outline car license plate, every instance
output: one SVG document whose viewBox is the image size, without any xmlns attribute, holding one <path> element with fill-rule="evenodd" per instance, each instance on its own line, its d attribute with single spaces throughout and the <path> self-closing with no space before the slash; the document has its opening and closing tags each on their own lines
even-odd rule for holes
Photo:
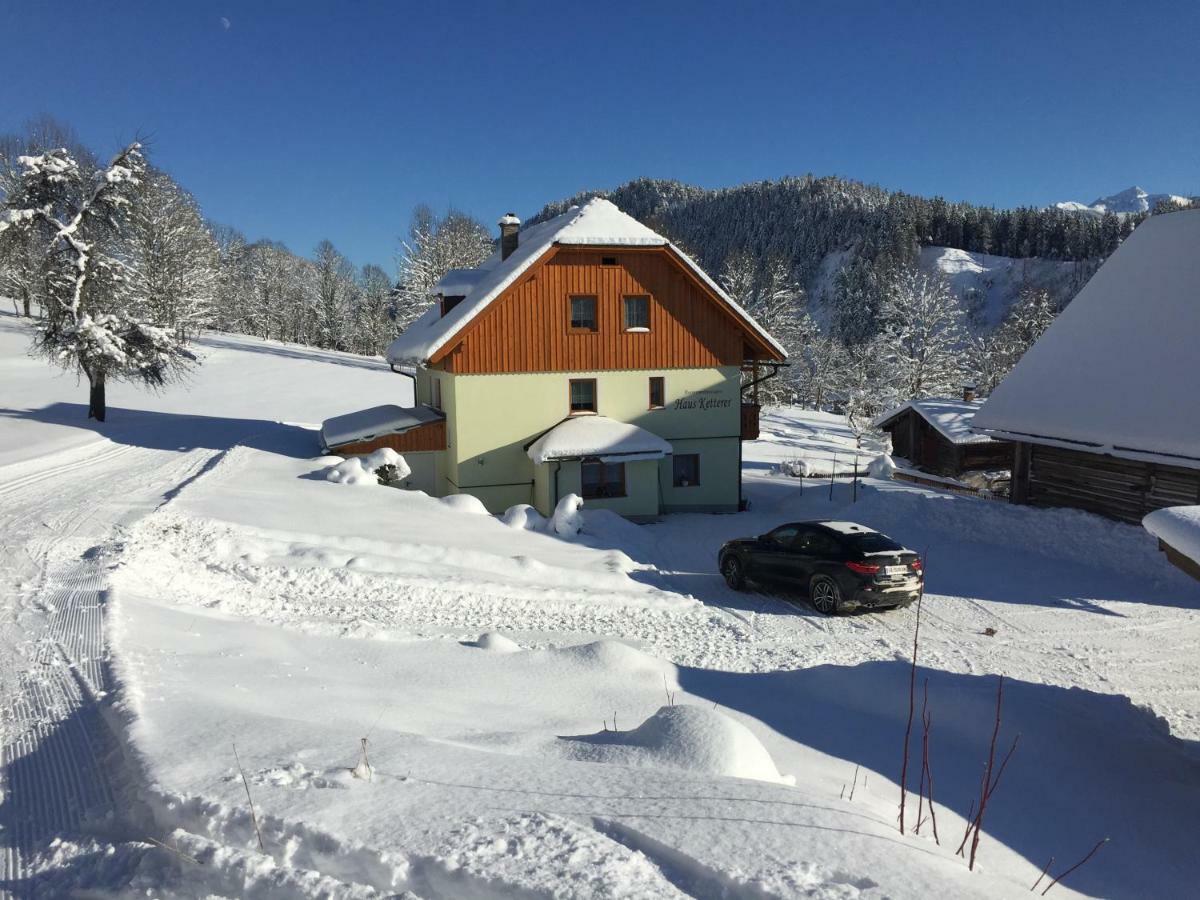
<svg viewBox="0 0 1200 900">
<path fill-rule="evenodd" d="M 884 566 L 884 574 L 891 576 L 898 576 L 907 574 L 909 570 L 907 566 L 903 565 Z"/>
</svg>

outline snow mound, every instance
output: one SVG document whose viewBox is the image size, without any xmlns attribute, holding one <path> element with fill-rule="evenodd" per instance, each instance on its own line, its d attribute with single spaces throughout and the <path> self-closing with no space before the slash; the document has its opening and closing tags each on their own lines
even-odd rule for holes
<svg viewBox="0 0 1200 900">
<path fill-rule="evenodd" d="M 663 707 L 632 731 L 604 731 L 590 736 L 564 739 L 568 755 L 577 759 L 618 764 L 679 769 L 697 773 L 743 778 L 780 784 L 794 784 L 794 777 L 780 775 L 769 753 L 758 739 L 747 727 L 715 709 L 686 705 Z"/>
<path fill-rule="evenodd" d="M 512 653 L 522 651 L 521 646 L 510 638 L 497 632 L 487 632 L 480 635 L 476 643 L 479 648 L 498 653 Z"/>
<path fill-rule="evenodd" d="M 378 485 L 380 481 L 375 471 L 384 466 L 392 466 L 396 469 L 391 475 L 393 481 L 401 480 L 411 474 L 411 469 L 402 456 L 390 448 L 381 448 L 364 457 L 351 457 L 344 459 L 335 456 L 321 457 L 318 461 L 330 463 L 322 471 L 324 479 L 334 483 L 356 485 Z"/>
<path fill-rule="evenodd" d="M 470 494 L 454 494 L 441 498 L 440 502 L 450 508 L 463 513 L 483 515 L 490 515 L 482 501 Z"/>
<path fill-rule="evenodd" d="M 528 504 L 519 504 L 508 508 L 501 517 L 502 523 L 512 528 L 535 531 L 542 531 L 546 530 L 548 520 L 543 516 L 532 506 Z"/>
<path fill-rule="evenodd" d="M 571 493 L 560 499 L 554 511 L 550 524 L 550 530 L 557 535 L 564 537 L 570 537 L 579 533 L 583 527 L 584 519 L 581 510 L 584 501 L 577 494 Z"/>
<path fill-rule="evenodd" d="M 871 460 L 867 467 L 867 476 L 880 479 L 891 479 L 896 471 L 897 467 L 892 458 L 886 454 L 882 454 Z"/>
<path fill-rule="evenodd" d="M 623 673 L 629 675 L 651 672 L 657 676 L 668 675 L 674 680 L 674 666 L 621 641 L 610 639 L 605 639 L 588 643 L 555 649 L 551 652 L 559 656 L 572 660 L 575 664 L 612 673 Z"/>
</svg>

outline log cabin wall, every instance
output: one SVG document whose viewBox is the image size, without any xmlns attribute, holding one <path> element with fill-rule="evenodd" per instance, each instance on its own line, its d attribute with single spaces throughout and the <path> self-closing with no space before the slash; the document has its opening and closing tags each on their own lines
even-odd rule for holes
<svg viewBox="0 0 1200 900">
<path fill-rule="evenodd" d="M 741 365 L 747 337 L 745 328 L 663 248 L 607 248 L 602 250 L 562 248 L 499 298 L 463 331 L 460 344 L 439 360 L 447 371 L 461 374 L 694 368 Z M 597 328 L 593 333 L 570 330 L 570 296 L 596 296 Z M 650 332 L 629 332 L 624 329 L 622 297 L 649 296 Z M 615 264 L 604 264 L 605 257 L 615 260 Z"/>
<path fill-rule="evenodd" d="M 1025 445 L 1029 458 L 1024 500 L 1030 504 L 1048 507 L 1073 507 L 1128 522 L 1139 523 L 1147 513 L 1166 506 L 1200 504 L 1200 470 L 1105 456 L 1098 454 L 1033 444 Z M 1014 500 L 1021 495 L 1014 491 Z M 1020 474 L 1014 470 L 1014 480 Z"/>
</svg>

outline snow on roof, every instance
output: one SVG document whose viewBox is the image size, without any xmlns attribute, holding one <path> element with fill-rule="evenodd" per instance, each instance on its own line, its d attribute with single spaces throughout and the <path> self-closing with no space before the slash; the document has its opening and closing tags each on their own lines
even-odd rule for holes
<svg viewBox="0 0 1200 900">
<path fill-rule="evenodd" d="M 784 359 L 787 353 L 750 315 L 730 298 L 694 261 L 664 238 L 623 212 L 608 200 L 595 198 L 580 206 L 574 206 L 558 216 L 521 231 L 517 248 L 504 260 L 498 250 L 468 277 L 458 269 L 450 283 L 457 289 L 451 294 L 444 285 L 451 272 L 434 287 L 436 292 L 456 296 L 461 292 L 465 298 L 444 316 L 435 303 L 388 346 L 386 357 L 391 364 L 418 364 L 426 362 L 550 249 L 554 244 L 581 246 L 669 246 L 697 276 L 726 303 L 747 326 Z"/>
<path fill-rule="evenodd" d="M 1056 441 L 1088 445 L 1097 452 L 1200 468 L 1200 404 L 1196 393 L 1200 338 L 1200 211 L 1183 211 L 1154 216 L 1142 223 L 1108 260 L 991 395 L 974 419 L 974 427 L 999 436 L 1048 443 Z"/>
<path fill-rule="evenodd" d="M 430 408 L 421 406 L 408 408 L 392 405 L 382 405 L 324 420 L 321 430 L 322 445 L 328 450 L 349 443 L 366 440 L 385 434 L 402 433 L 423 424 L 443 418 L 440 414 Z"/>
<path fill-rule="evenodd" d="M 433 287 L 431 293 L 435 295 L 454 296 L 464 296 L 471 291 L 487 272 L 483 269 L 450 269 Z"/>
<path fill-rule="evenodd" d="M 1180 553 L 1200 564 L 1200 506 L 1181 506 L 1160 509 L 1150 513 L 1143 518 L 1142 524 L 1147 531 Z"/>
<path fill-rule="evenodd" d="M 823 526 L 837 532 L 845 534 L 864 533 L 869 533 L 874 531 L 874 530 L 853 522 L 836 520 L 822 520 L 815 523 Z"/>
<path fill-rule="evenodd" d="M 991 442 L 992 438 L 971 431 L 973 420 L 982 405 L 982 401 L 968 401 L 943 398 L 927 398 L 908 402 L 877 417 L 872 424 L 878 429 L 906 410 L 911 409 L 927 421 L 944 437 L 953 444 L 960 445 Z"/>
<path fill-rule="evenodd" d="M 580 415 L 565 420 L 544 434 L 528 448 L 528 456 L 536 464 L 557 460 L 597 457 L 604 462 L 633 461 L 637 459 L 656 459 L 672 453 L 672 446 L 660 437 L 635 425 L 621 422 L 600 415 Z"/>
</svg>

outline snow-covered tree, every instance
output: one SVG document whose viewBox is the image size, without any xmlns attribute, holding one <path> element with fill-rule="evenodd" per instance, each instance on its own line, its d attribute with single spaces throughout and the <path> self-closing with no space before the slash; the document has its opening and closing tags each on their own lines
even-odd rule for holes
<svg viewBox="0 0 1200 900">
<path fill-rule="evenodd" d="M 44 308 L 34 349 L 57 364 L 77 370 L 89 379 L 89 417 L 105 420 L 105 386 L 109 380 L 131 380 L 159 388 L 196 360 L 172 328 L 142 318 L 128 244 L 130 224 L 146 194 L 141 190 L 147 166 L 138 143 L 126 147 L 104 168 L 79 163 L 65 148 L 18 157 L 21 173 L 17 184 L 7 193 L 0 221 L 0 236 L 22 232 L 45 244 Z"/>
<path fill-rule="evenodd" d="M 396 326 L 401 331 L 423 313 L 430 303 L 429 293 L 434 284 L 451 269 L 476 267 L 490 256 L 494 248 L 494 241 L 488 229 L 481 223 L 463 213 L 452 210 L 439 220 L 427 206 L 421 205 L 415 210 L 408 240 L 402 242 L 398 263 L 398 280 L 396 292 Z"/>
<path fill-rule="evenodd" d="M 888 371 L 887 380 L 894 385 L 901 400 L 958 393 L 964 376 L 964 356 L 966 336 L 962 307 L 943 278 L 908 266 L 898 271 L 887 287 L 880 311 L 881 332 L 878 341 L 878 352 Z"/>
<path fill-rule="evenodd" d="M 323 240 L 317 245 L 314 255 L 314 264 L 317 294 L 315 306 L 316 322 L 316 342 L 318 346 L 334 349 L 346 349 L 352 297 L 355 290 L 353 265 L 327 240 Z"/>
<path fill-rule="evenodd" d="M 395 325 L 393 317 L 392 283 L 384 270 L 377 265 L 368 264 L 363 266 L 358 281 L 358 299 L 355 332 L 357 336 L 356 352 L 372 355 L 380 353 L 395 335 Z"/>
<path fill-rule="evenodd" d="M 220 286 L 219 255 L 217 244 L 204 221 L 195 199 L 163 172 L 149 170 L 142 179 L 139 194 L 130 208 L 124 239 L 129 255 L 130 285 L 135 297 L 133 312 L 140 318 L 171 328 L 183 339 L 193 336 L 211 323 L 215 315 Z"/>
</svg>

